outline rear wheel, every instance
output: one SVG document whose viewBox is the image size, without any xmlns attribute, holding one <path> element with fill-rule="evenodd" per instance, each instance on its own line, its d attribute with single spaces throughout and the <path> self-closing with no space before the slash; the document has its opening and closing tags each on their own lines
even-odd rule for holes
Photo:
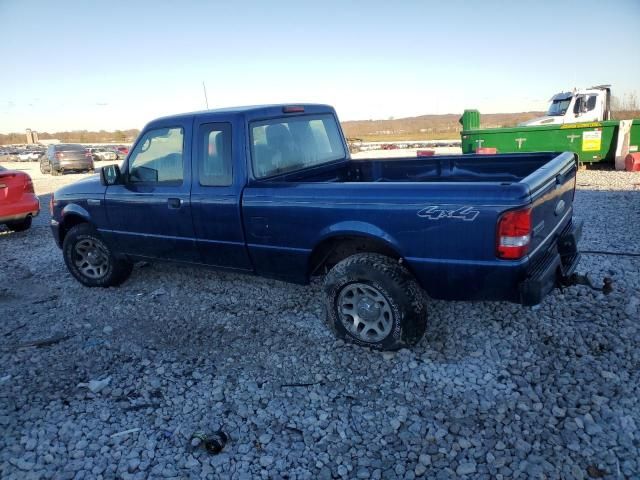
<svg viewBox="0 0 640 480">
<path fill-rule="evenodd" d="M 45 174 L 48 173 L 44 167 L 44 165 L 41 161 L 40 166 L 40 170 L 41 174 Z"/>
<path fill-rule="evenodd" d="M 31 227 L 32 223 L 32 219 L 31 215 L 29 215 L 23 219 L 18 221 L 8 222 L 6 225 L 9 229 L 15 232 L 19 232 L 27 230 Z"/>
<path fill-rule="evenodd" d="M 84 223 L 72 227 L 66 235 L 63 244 L 63 256 L 68 269 L 73 276 L 82 284 L 89 287 L 102 287 L 117 286 L 126 280 L 132 272 L 133 264 L 128 260 L 116 258 L 113 253 L 94 228 L 90 224 Z"/>
<path fill-rule="evenodd" d="M 394 350 L 414 345 L 420 341 L 426 329 L 427 316 L 425 295 L 411 274 L 396 260 L 380 254 L 362 253 L 353 255 L 334 266 L 325 279 L 324 283 L 326 323 L 336 336 L 350 342 L 380 350 Z"/>
<path fill-rule="evenodd" d="M 61 171 L 56 168 L 51 164 L 50 165 L 50 172 L 52 176 L 56 176 L 60 175 Z"/>
</svg>

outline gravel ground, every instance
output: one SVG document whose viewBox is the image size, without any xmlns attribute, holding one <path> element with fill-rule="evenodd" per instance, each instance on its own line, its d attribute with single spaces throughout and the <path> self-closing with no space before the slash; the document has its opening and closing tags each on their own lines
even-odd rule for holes
<svg viewBox="0 0 640 480">
<path fill-rule="evenodd" d="M 162 264 L 139 265 L 122 288 L 86 289 L 69 276 L 47 226 L 47 204 L 32 230 L 22 233 L 0 233 L 0 458 L 0 478 L 323 478 L 640 478 L 640 257 L 585 254 L 579 267 L 599 282 L 607 275 L 615 280 L 615 292 L 608 296 L 576 287 L 552 294 L 536 309 L 501 303 L 431 302 L 428 333 L 416 349 L 383 354 L 335 341 L 322 324 L 319 283 L 306 288 L 263 279 Z M 640 175 L 620 172 L 580 171 L 576 213 L 586 220 L 582 249 L 639 252 Z M 231 438 L 219 455 L 190 444 L 191 434 L 226 431 Z M 72 176 L 41 178 L 33 174 L 39 194 L 70 180 Z M 37 348 L 27 342 L 55 337 L 60 341 Z"/>
</svg>

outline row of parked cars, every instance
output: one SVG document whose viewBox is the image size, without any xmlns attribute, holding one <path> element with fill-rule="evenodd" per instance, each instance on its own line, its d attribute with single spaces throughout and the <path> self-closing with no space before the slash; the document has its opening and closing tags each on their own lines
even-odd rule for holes
<svg viewBox="0 0 640 480">
<path fill-rule="evenodd" d="M 16 147 L 4 148 L 0 147 L 0 161 L 4 160 L 7 161 L 37 161 L 45 152 L 44 148 L 14 148 Z"/>
<path fill-rule="evenodd" d="M 92 157 L 94 161 L 113 161 L 123 159 L 128 153 L 128 147 L 124 146 L 89 146 L 77 144 L 56 144 L 51 146 L 66 148 L 72 146 L 84 151 L 86 155 Z M 0 147 L 0 161 L 16 162 L 41 161 L 42 157 L 48 152 L 48 148 L 38 147 L 31 147 L 20 148 L 12 147 Z"/>
</svg>

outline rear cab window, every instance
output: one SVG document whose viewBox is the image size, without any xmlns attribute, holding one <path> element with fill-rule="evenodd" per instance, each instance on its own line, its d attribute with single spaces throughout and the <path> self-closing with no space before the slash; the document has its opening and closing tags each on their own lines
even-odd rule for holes
<svg viewBox="0 0 640 480">
<path fill-rule="evenodd" d="M 202 186 L 228 186 L 232 185 L 233 176 L 231 133 L 231 123 L 210 123 L 201 125 L 198 132 L 198 166 L 199 184 Z"/>
<path fill-rule="evenodd" d="M 319 165 L 346 158 L 346 154 L 336 119 L 332 114 L 317 114 L 285 117 L 253 122 L 250 125 L 252 166 L 254 177 L 258 179 Z"/>
</svg>

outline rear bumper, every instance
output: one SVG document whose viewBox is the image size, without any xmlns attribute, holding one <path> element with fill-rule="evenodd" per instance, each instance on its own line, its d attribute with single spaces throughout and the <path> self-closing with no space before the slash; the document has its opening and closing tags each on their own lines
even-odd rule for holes
<svg viewBox="0 0 640 480">
<path fill-rule="evenodd" d="M 58 163 L 58 168 L 61 168 L 65 170 L 85 170 L 94 168 L 94 164 L 93 160 L 86 160 L 63 160 Z"/>
<path fill-rule="evenodd" d="M 526 279 L 520 285 L 520 303 L 529 306 L 539 304 L 549 292 L 562 284 L 562 280 L 573 274 L 581 257 L 576 247 L 582 235 L 582 221 L 572 223 L 564 230 L 556 243 L 536 262 L 531 266 Z"/>
</svg>

